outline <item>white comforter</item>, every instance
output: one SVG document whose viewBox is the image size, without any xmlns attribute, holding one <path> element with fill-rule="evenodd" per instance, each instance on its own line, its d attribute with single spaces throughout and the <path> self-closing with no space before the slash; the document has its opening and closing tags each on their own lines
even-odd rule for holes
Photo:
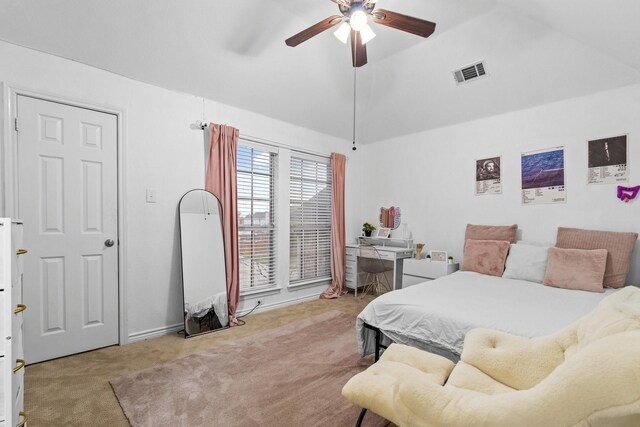
<svg viewBox="0 0 640 427">
<path fill-rule="evenodd" d="M 470 272 L 457 272 L 444 277 L 385 294 L 372 301 L 359 315 L 356 322 L 358 345 L 361 356 L 372 353 L 375 346 L 374 332 L 363 327 L 363 322 L 378 328 L 393 341 L 426 349 L 440 348 L 457 356 L 461 353 L 466 332 L 477 327 L 495 329 L 526 337 L 544 336 L 558 331 L 589 312 L 607 295 L 616 291 L 611 288 L 604 293 L 559 289 L 532 282 L 488 276 Z"/>
</svg>

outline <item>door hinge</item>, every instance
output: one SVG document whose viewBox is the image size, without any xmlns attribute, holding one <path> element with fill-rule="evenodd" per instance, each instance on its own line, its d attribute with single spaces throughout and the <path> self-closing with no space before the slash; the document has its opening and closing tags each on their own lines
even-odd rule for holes
<svg viewBox="0 0 640 427">
<path fill-rule="evenodd" d="M 18 127 L 18 119 L 19 118 L 15 117 L 14 122 L 15 131 L 17 132 L 19 130 Z"/>
</svg>

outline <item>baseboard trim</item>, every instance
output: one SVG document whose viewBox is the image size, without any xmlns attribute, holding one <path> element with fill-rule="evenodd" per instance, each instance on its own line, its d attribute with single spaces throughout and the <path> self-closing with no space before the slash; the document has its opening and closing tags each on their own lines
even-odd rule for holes
<svg viewBox="0 0 640 427">
<path fill-rule="evenodd" d="M 131 343 L 145 340 L 174 333 L 184 328 L 184 323 L 177 324 L 171 325 L 133 333 L 128 336 L 128 343 Z"/>
<path fill-rule="evenodd" d="M 127 343 L 132 343 L 171 334 L 176 332 L 184 328 L 184 326 L 182 323 L 176 324 L 133 333 L 129 335 Z M 267 311 L 307 301 L 310 301 L 318 299 L 322 292 L 318 292 L 310 295 L 289 299 L 284 301 L 280 301 L 268 304 L 262 304 L 255 309 L 252 314 L 259 312 Z M 237 313 L 238 317 L 250 312 L 253 307 L 251 307 L 238 312 Z"/>
<path fill-rule="evenodd" d="M 318 292 L 313 294 L 295 298 L 289 299 L 284 301 L 280 301 L 268 304 L 262 304 L 255 309 L 252 314 L 259 312 L 267 311 L 303 302 L 310 301 L 318 299 L 322 292 Z M 249 307 L 237 312 L 237 316 L 242 316 L 245 314 L 250 312 L 253 307 Z"/>
</svg>

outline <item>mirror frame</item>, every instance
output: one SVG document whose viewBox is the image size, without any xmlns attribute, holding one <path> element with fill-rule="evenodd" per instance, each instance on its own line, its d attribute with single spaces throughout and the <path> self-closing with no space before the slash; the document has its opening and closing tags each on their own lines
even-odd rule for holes
<svg viewBox="0 0 640 427">
<path fill-rule="evenodd" d="M 203 191 L 210 194 L 216 201 L 218 205 L 220 220 L 220 227 L 223 228 L 223 218 L 224 214 L 221 203 L 217 196 L 205 189 L 195 188 L 184 193 L 180 199 L 178 206 L 179 233 L 180 241 L 181 276 L 182 298 L 181 314 L 183 321 L 184 333 L 185 339 L 225 330 L 231 327 L 231 323 L 227 312 L 228 322 L 227 320 L 227 325 L 224 325 L 220 328 L 198 333 L 199 334 L 188 334 L 186 326 L 185 306 L 184 269 L 183 248 L 182 229 L 182 225 L 180 207 L 184 198 L 189 194 L 195 191 Z M 227 285 L 226 244 L 224 237 L 222 233 L 222 242 L 224 258 L 225 280 L 225 287 L 227 311 L 229 306 L 229 293 Z"/>
</svg>

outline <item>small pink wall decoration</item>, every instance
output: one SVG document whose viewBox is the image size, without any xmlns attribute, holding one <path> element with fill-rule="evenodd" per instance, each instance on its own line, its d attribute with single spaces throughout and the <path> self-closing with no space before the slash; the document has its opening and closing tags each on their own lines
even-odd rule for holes
<svg viewBox="0 0 640 427">
<path fill-rule="evenodd" d="M 630 201 L 635 199 L 640 191 L 640 184 L 639 186 L 631 187 L 617 186 L 617 197 L 622 201 L 626 203 Z"/>
</svg>

